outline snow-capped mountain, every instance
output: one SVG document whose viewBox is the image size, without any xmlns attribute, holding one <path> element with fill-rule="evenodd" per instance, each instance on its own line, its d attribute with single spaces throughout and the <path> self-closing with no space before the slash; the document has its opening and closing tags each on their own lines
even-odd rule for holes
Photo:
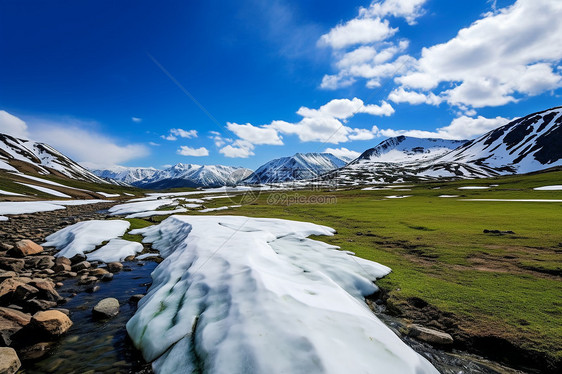
<svg viewBox="0 0 562 374">
<path fill-rule="evenodd" d="M 340 185 L 352 185 L 438 179 L 439 178 L 465 178 L 488 177 L 504 174 L 525 173 L 562 165 L 562 106 L 522 117 L 470 141 L 456 141 L 437 139 L 422 139 L 403 137 L 387 139 L 375 147 L 366 151 L 358 158 L 345 167 L 328 174 L 324 177 Z"/>
<path fill-rule="evenodd" d="M 449 152 L 468 142 L 468 140 L 450 140 L 431 138 L 420 138 L 401 136 L 390 138 L 385 140 L 376 146 L 367 150 L 356 159 L 352 163 L 371 162 L 389 162 L 393 163 L 400 162 L 429 160 Z"/>
<path fill-rule="evenodd" d="M 133 185 L 146 179 L 153 177 L 155 173 L 160 170 L 154 168 L 134 167 L 115 166 L 107 169 L 92 169 L 91 172 L 98 176 L 102 178 L 116 181 L 128 184 Z"/>
<path fill-rule="evenodd" d="M 184 187 L 215 187 L 236 184 L 250 175 L 252 171 L 244 168 L 219 165 L 207 165 L 185 164 L 179 163 L 169 168 L 162 170 L 151 168 L 118 167 L 104 170 L 93 170 L 92 172 L 101 177 L 110 178 L 118 181 L 125 182 L 134 186 L 153 189 L 158 189 Z"/>
<path fill-rule="evenodd" d="M 500 173 L 526 173 L 556 166 L 562 165 L 562 106 L 531 114 L 515 120 L 480 137 L 439 158 L 438 162 L 450 162 L 471 164 L 495 169 Z"/>
<path fill-rule="evenodd" d="M 298 180 L 311 179 L 336 169 L 344 166 L 346 162 L 329 153 L 298 153 L 292 156 L 280 158 L 268 162 L 257 169 L 244 183 L 251 184 L 284 182 Z"/>
<path fill-rule="evenodd" d="M 73 179 L 107 184 L 108 182 L 98 177 L 69 158 L 50 146 L 46 144 L 18 138 L 5 134 L 0 134 L 0 169 L 13 172 L 32 173 L 61 176 Z"/>
</svg>

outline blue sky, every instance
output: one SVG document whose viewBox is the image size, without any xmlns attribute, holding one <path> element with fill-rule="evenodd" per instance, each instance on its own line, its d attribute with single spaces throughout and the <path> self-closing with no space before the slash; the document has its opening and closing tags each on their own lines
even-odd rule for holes
<svg viewBox="0 0 562 374">
<path fill-rule="evenodd" d="M 0 131 L 49 143 L 76 160 L 90 166 L 126 165 L 159 167 L 180 162 L 187 163 L 239 165 L 254 168 L 271 159 L 299 152 L 333 151 L 336 155 L 352 156 L 375 145 L 387 137 L 402 134 L 426 137 L 466 138 L 476 136 L 520 116 L 561 104 L 562 6 L 559 0 L 480 1 L 476 0 L 288 1 L 239 0 L 235 1 L 43 1 L 0 1 Z"/>
</svg>

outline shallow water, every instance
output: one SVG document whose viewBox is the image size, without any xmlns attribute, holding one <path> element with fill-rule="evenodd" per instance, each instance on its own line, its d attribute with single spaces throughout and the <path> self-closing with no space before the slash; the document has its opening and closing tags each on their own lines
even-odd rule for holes
<svg viewBox="0 0 562 374">
<path fill-rule="evenodd" d="M 112 281 L 104 283 L 99 283 L 100 290 L 94 293 L 79 292 L 71 301 L 61 307 L 71 310 L 71 318 L 74 324 L 64 337 L 60 340 L 49 354 L 38 361 L 25 364 L 21 373 L 113 373 L 132 373 L 147 372 L 140 353 L 133 348 L 128 339 L 125 327 L 126 323 L 136 311 L 136 305 L 129 303 L 130 296 L 136 294 L 145 294 L 151 281 L 150 274 L 158 264 L 150 261 L 124 262 L 125 267 L 131 270 L 117 273 Z M 120 313 L 115 317 L 106 321 L 92 321 L 92 309 L 102 298 L 113 297 L 120 301 Z M 61 296 L 68 296 L 77 288 L 75 279 L 65 282 L 65 286 L 58 290 Z"/>
</svg>

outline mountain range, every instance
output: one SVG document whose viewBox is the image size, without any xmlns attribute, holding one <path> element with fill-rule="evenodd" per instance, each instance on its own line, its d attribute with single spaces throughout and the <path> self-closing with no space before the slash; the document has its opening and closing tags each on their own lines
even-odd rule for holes
<svg viewBox="0 0 562 374">
<path fill-rule="evenodd" d="M 155 189 L 182 187 L 212 187 L 241 184 L 278 183 L 319 179 L 345 185 L 354 185 L 448 178 L 471 178 L 531 172 L 562 165 L 562 106 L 523 116 L 472 140 L 449 140 L 400 136 L 387 139 L 363 152 L 359 157 L 349 163 L 329 153 L 299 153 L 267 162 L 254 172 L 246 168 L 218 165 L 177 164 L 164 170 L 118 166 L 107 169 L 88 170 L 48 145 L 0 133 L 0 170 L 7 174 L 22 175 L 29 174 L 43 176 L 48 175 L 97 183 L 109 183 Z"/>
</svg>

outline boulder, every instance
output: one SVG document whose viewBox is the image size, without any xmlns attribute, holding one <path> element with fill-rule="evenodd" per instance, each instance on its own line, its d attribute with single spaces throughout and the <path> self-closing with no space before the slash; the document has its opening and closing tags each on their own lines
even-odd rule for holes
<svg viewBox="0 0 562 374">
<path fill-rule="evenodd" d="M 8 252 L 9 255 L 15 257 L 24 257 L 29 255 L 33 255 L 43 252 L 43 247 L 27 239 L 16 242 L 14 248 L 10 249 Z"/>
<path fill-rule="evenodd" d="M 61 297 L 58 293 L 54 288 L 54 284 L 49 280 L 33 280 L 30 284 L 39 290 L 38 295 L 41 299 L 52 301 L 57 301 L 61 299 Z"/>
<path fill-rule="evenodd" d="M 429 328 L 414 324 L 414 325 L 409 326 L 409 330 L 408 335 L 417 339 L 431 344 L 440 345 L 451 345 L 454 341 L 451 335 L 445 332 Z"/>
<path fill-rule="evenodd" d="M 77 272 L 81 270 L 89 269 L 91 266 L 91 264 L 87 261 L 83 261 L 76 263 L 73 265 L 72 265 L 71 269 L 73 272 Z"/>
<path fill-rule="evenodd" d="M 11 300 L 12 297 L 14 292 L 17 288 L 19 286 L 24 285 L 26 284 L 17 278 L 9 278 L 7 279 L 6 279 L 0 283 L 0 300 L 4 301 L 5 300 Z"/>
<path fill-rule="evenodd" d="M 95 307 L 93 308 L 92 313 L 94 319 L 105 319 L 110 318 L 116 316 L 119 312 L 119 303 L 117 299 L 113 298 L 106 298 L 97 303 Z"/>
<path fill-rule="evenodd" d="M 23 326 L 27 325 L 30 321 L 31 319 L 31 315 L 21 312 L 21 311 L 6 307 L 0 307 L 0 318 L 2 318 L 13 321 L 17 323 L 22 326 Z"/>
<path fill-rule="evenodd" d="M 0 374 L 12 374 L 16 373 L 21 366 L 21 363 L 16 352 L 13 348 L 5 347 L 0 347 Z"/>
<path fill-rule="evenodd" d="M 97 268 L 90 271 L 90 275 L 95 276 L 100 276 L 100 277 L 104 275 L 109 273 L 109 271 L 105 269 L 101 268 Z"/>
<path fill-rule="evenodd" d="M 56 273 L 67 272 L 71 271 L 71 266 L 66 264 L 56 264 L 55 262 L 55 267 L 54 265 L 53 269 Z"/>
<path fill-rule="evenodd" d="M 28 268 L 49 269 L 53 267 L 54 267 L 55 263 L 54 261 L 54 257 L 49 255 L 40 256 L 34 256 L 26 259 L 26 264 Z"/>
<path fill-rule="evenodd" d="M 54 342 L 39 342 L 39 343 L 28 345 L 18 349 L 19 352 L 23 360 L 36 360 L 44 356 L 48 353 L 50 349 L 54 344 Z"/>
<path fill-rule="evenodd" d="M 35 298 L 28 300 L 25 304 L 25 308 L 31 312 L 34 312 L 43 311 L 57 306 L 57 302 L 44 300 L 40 299 Z"/>
<path fill-rule="evenodd" d="M 111 262 L 107 264 L 107 270 L 112 273 L 115 273 L 120 271 L 123 269 L 123 265 L 119 262 Z"/>
<path fill-rule="evenodd" d="M 34 314 L 28 326 L 37 331 L 38 335 L 45 335 L 51 337 L 56 337 L 65 333 L 73 324 L 68 316 L 60 311 L 56 310 L 49 310 L 45 311 L 41 311 Z"/>
<path fill-rule="evenodd" d="M 28 284 L 22 284 L 17 286 L 12 296 L 12 302 L 19 305 L 23 305 L 25 301 L 35 297 L 39 293 L 38 289 Z"/>
<path fill-rule="evenodd" d="M 25 261 L 22 259 L 7 257 L 0 257 L 0 268 L 5 270 L 18 272 L 23 270 L 23 269 L 25 265 Z"/>
</svg>

